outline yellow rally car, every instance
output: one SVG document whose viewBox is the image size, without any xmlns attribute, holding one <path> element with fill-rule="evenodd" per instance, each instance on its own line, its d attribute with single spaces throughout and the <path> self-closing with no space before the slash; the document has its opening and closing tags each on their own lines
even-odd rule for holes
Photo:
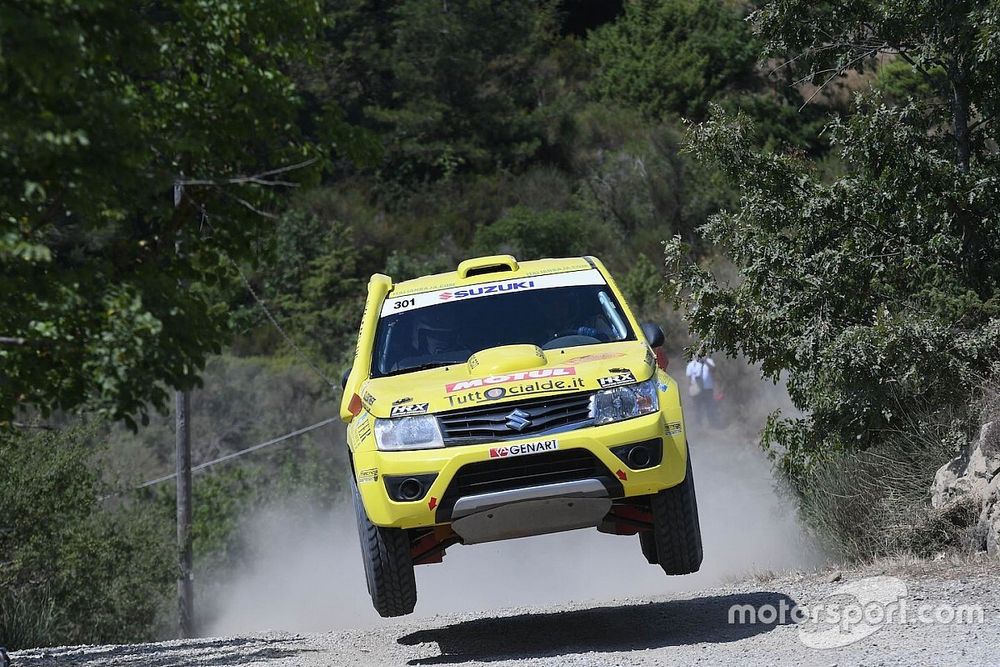
<svg viewBox="0 0 1000 667">
<path fill-rule="evenodd" d="M 368 587 L 376 611 L 386 617 L 412 613 L 416 602 L 414 565 L 441 562 L 445 549 L 456 543 L 471 544 L 588 527 L 620 535 L 637 535 L 645 558 L 671 575 L 697 572 L 703 557 L 694 486 L 677 383 L 662 369 L 663 330 L 653 324 L 639 325 L 603 264 L 594 257 L 517 262 L 511 255 L 464 260 L 454 272 L 398 283 L 379 273 L 371 278 L 353 366 L 345 375 L 341 417 L 347 422 L 355 506 Z"/>
</svg>

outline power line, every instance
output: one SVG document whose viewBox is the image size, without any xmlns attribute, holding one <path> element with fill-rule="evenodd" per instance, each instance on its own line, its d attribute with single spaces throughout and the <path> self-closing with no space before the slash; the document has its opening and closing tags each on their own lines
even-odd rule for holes
<svg viewBox="0 0 1000 667">
<path fill-rule="evenodd" d="M 290 347 L 295 355 L 322 380 L 335 390 L 339 385 L 328 377 L 305 353 L 279 323 L 266 304 L 253 287 L 249 279 L 236 261 L 224 250 L 220 248 L 220 252 L 236 271 L 247 290 L 270 322 Z M 214 232 L 214 228 L 210 223 L 207 211 L 202 205 L 201 209 L 202 221 Z"/>
<path fill-rule="evenodd" d="M 317 429 L 336 421 L 339 417 L 332 417 L 311 425 L 247 448 L 200 464 L 191 468 L 192 473 L 205 469 L 217 464 L 237 458 L 244 455 L 279 443 L 289 439 Z M 176 478 L 176 473 L 144 482 L 136 488 L 142 489 Z"/>
</svg>

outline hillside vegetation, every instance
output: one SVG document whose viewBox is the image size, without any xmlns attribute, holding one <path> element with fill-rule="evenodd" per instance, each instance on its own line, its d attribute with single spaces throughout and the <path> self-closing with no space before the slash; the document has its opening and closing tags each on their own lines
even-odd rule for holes
<svg viewBox="0 0 1000 667">
<path fill-rule="evenodd" d="M 9 646 L 140 640 L 170 634 L 173 618 L 172 484 L 134 487 L 173 470 L 172 389 L 195 389 L 195 462 L 223 455 L 336 414 L 340 374 L 349 361 L 368 276 L 378 270 L 400 279 L 449 269 L 471 255 L 509 252 L 520 258 L 593 254 L 605 260 L 642 316 L 665 324 L 670 355 L 698 349 L 743 356 L 786 387 L 801 417 L 773 416 L 761 439 L 796 492 L 805 518 L 842 554 L 859 559 L 897 549 L 940 549 L 952 536 L 933 532 L 918 510 L 935 468 L 966 442 L 978 418 L 973 401 L 1000 358 L 1000 201 L 996 127 L 1000 12 L 989 2 L 641 0 L 607 3 L 458 0 L 280 0 L 168 0 L 157 3 L 53 0 L 0 6 L 0 467 L 17 473 L 0 477 L 0 633 Z M 243 514 L 289 494 L 308 495 L 323 508 L 339 502 L 345 461 L 342 433 L 332 427 L 195 478 L 195 552 L 206 581 L 242 557 L 236 527 Z M 895 532 L 889 541 L 858 536 L 858 525 Z"/>
</svg>

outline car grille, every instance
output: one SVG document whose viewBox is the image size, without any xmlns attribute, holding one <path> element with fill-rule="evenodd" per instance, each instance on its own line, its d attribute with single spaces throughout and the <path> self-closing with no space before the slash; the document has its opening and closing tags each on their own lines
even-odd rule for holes
<svg viewBox="0 0 1000 667">
<path fill-rule="evenodd" d="M 438 514 L 438 520 L 448 520 L 457 499 L 467 496 L 549 484 L 595 478 L 601 480 L 608 489 L 610 498 L 623 496 L 622 486 L 603 463 L 588 450 L 576 448 L 508 458 L 470 463 L 461 467 L 453 478 L 443 497 Z"/>
<path fill-rule="evenodd" d="M 463 445 L 514 439 L 588 425 L 593 421 L 590 412 L 591 391 L 564 396 L 555 396 L 536 398 L 502 404 L 482 406 L 437 414 L 445 445 Z M 521 410 L 531 422 L 520 431 L 507 426 L 508 416 L 515 410 Z"/>
</svg>

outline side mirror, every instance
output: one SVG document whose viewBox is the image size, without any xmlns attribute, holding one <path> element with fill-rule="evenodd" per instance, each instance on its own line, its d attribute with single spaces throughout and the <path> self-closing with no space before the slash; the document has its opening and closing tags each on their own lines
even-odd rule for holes
<svg viewBox="0 0 1000 667">
<path fill-rule="evenodd" d="M 651 322 L 646 322 L 641 324 L 641 329 L 644 336 L 651 347 L 655 349 L 663 346 L 665 341 L 665 336 L 663 331 L 659 325 Z"/>
<path fill-rule="evenodd" d="M 352 368 L 347 368 L 343 373 L 341 383 L 342 389 L 346 389 L 346 387 Z"/>
</svg>

